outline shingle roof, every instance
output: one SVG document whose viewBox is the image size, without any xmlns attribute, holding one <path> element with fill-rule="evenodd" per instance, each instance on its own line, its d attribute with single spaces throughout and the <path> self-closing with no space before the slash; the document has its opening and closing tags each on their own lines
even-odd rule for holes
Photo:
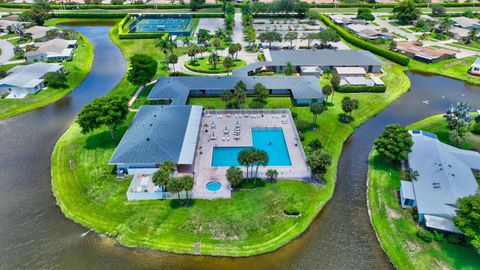
<svg viewBox="0 0 480 270">
<path fill-rule="evenodd" d="M 255 84 L 260 83 L 269 89 L 289 89 L 292 93 L 293 97 L 297 99 L 308 99 L 312 98 L 319 99 L 324 98 L 321 87 L 317 79 L 312 76 L 221 76 L 217 77 L 211 76 L 200 77 L 192 76 L 178 77 L 160 77 L 151 91 L 148 97 L 149 100 L 154 100 L 171 99 L 174 105 L 185 104 L 191 90 L 232 90 L 238 82 L 242 81 L 246 84 L 247 88 L 251 90 Z"/>
<path fill-rule="evenodd" d="M 270 51 L 272 61 L 285 63 L 289 62 L 295 66 L 308 66 L 306 65 L 315 66 L 371 66 L 381 65 L 385 64 L 369 51 L 363 50 L 342 50 L 325 49 L 321 50 L 290 50 Z"/>
<path fill-rule="evenodd" d="M 412 150 L 408 157 L 409 165 L 413 170 L 418 172 L 417 180 L 412 181 L 419 213 L 428 214 L 450 218 L 455 217 L 456 203 L 457 199 L 463 197 L 474 194 L 478 187 L 478 185 L 473 174 L 472 169 L 480 169 L 480 153 L 460 149 L 450 146 L 439 141 L 433 136 L 424 132 L 415 131 L 411 132 L 414 143 Z"/>
<path fill-rule="evenodd" d="M 43 81 L 43 77 L 46 73 L 51 72 L 55 72 L 59 71 L 62 67 L 59 63 L 49 63 L 39 62 L 34 64 L 26 65 L 19 65 L 13 68 L 8 71 L 9 75 L 6 77 L 0 80 L 0 85 L 9 85 L 18 87 L 27 88 L 34 87 Z"/>
<path fill-rule="evenodd" d="M 45 53 L 50 56 L 71 56 L 72 54 L 73 49 L 68 47 L 77 43 L 77 41 L 75 40 L 67 40 L 59 38 L 56 38 L 45 42 L 41 42 L 34 44 L 39 48 L 36 50 L 29 51 L 24 55 L 28 56 L 32 56 L 37 55 L 43 53 Z"/>
<path fill-rule="evenodd" d="M 190 144 L 190 138 L 198 136 L 202 106 L 173 106 L 145 105 L 140 107 L 133 120 L 130 126 L 123 137 L 110 160 L 109 164 L 157 164 L 167 160 L 170 160 L 177 164 L 183 160 L 190 160 L 186 155 L 193 155 L 195 148 L 183 150 L 184 141 L 187 139 L 187 144 Z"/>
<path fill-rule="evenodd" d="M 46 27 L 42 26 L 34 26 L 25 30 L 26 33 L 31 33 L 33 39 L 42 38 L 46 36 L 47 31 L 54 29 L 56 29 L 56 27 L 50 26 Z"/>
</svg>

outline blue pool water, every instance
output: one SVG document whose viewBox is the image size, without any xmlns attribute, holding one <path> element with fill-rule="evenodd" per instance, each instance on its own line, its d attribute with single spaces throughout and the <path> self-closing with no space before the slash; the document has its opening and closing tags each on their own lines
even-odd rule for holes
<svg viewBox="0 0 480 270">
<path fill-rule="evenodd" d="M 209 181 L 206 185 L 206 189 L 212 192 L 218 191 L 221 188 L 222 184 L 220 182 L 216 181 Z"/>
<path fill-rule="evenodd" d="M 267 152 L 269 159 L 268 166 L 291 166 L 291 162 L 285 139 L 282 128 L 271 128 L 269 129 L 252 129 L 252 134 L 253 148 L 260 149 Z M 237 155 L 241 151 L 252 147 L 213 147 L 212 166 L 216 167 L 223 166 L 240 166 L 237 159 Z"/>
</svg>

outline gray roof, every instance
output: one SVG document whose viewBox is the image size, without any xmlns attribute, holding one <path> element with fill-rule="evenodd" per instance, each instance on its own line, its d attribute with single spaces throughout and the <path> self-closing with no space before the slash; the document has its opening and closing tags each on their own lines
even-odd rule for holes
<svg viewBox="0 0 480 270">
<path fill-rule="evenodd" d="M 207 76 L 203 77 L 199 76 L 181 76 L 179 77 L 160 77 L 151 91 L 148 97 L 149 100 L 163 100 L 168 99 L 173 100 L 172 104 L 177 105 L 186 103 L 190 90 L 232 90 L 239 81 L 243 81 L 247 85 L 247 90 L 251 90 L 255 84 L 260 83 L 269 89 L 289 89 L 295 99 L 320 99 L 324 98 L 318 79 L 313 76 L 221 76 L 217 77 L 213 76 Z"/>
<path fill-rule="evenodd" d="M 462 16 L 458 16 L 460 17 L 453 17 L 452 20 L 454 21 L 455 25 L 458 25 L 459 27 L 466 28 L 479 28 L 480 26 L 479 21 L 476 19 L 474 19 Z"/>
<path fill-rule="evenodd" d="M 19 65 L 13 68 L 8 71 L 9 75 L 6 77 L 0 80 L 0 85 L 7 85 L 25 88 L 32 88 L 43 82 L 43 77 L 46 73 L 51 72 L 58 72 L 63 67 L 57 63 L 50 63 L 38 62 L 33 64 L 27 65 Z"/>
<path fill-rule="evenodd" d="M 438 140 L 435 135 L 424 132 L 412 131 L 412 137 L 414 144 L 411 152 L 408 157 L 409 165 L 413 170 L 419 173 L 417 180 L 412 181 L 414 189 L 419 214 L 428 214 L 442 217 L 451 218 L 455 217 L 456 205 L 456 199 L 474 194 L 478 187 L 476 180 L 471 169 L 480 169 L 480 153 L 459 149 L 443 143 Z"/>
<path fill-rule="evenodd" d="M 47 32 L 50 30 L 58 28 L 51 26 L 34 26 L 25 30 L 26 33 L 28 33 L 32 34 L 32 38 L 34 39 L 41 38 L 45 37 Z"/>
<path fill-rule="evenodd" d="M 290 63 L 295 66 L 335 66 L 373 66 L 384 65 L 384 63 L 373 54 L 371 52 L 364 50 L 344 50 L 325 49 L 321 50 L 290 50 L 270 51 L 270 54 L 272 61 L 279 62 Z"/>
<path fill-rule="evenodd" d="M 45 53 L 50 56 L 71 56 L 73 49 L 68 47 L 74 45 L 78 42 L 75 40 L 67 40 L 59 38 L 57 38 L 44 42 L 39 42 L 34 45 L 39 48 L 37 50 L 33 50 L 26 52 L 25 56 L 32 56 L 40 54 Z"/>
<path fill-rule="evenodd" d="M 145 105 L 140 107 L 132 122 L 115 151 L 109 163 L 112 164 L 158 164 L 167 160 L 170 160 L 177 164 L 191 164 L 196 146 L 196 140 L 200 126 L 200 122 L 203 106 L 173 106 Z"/>
</svg>

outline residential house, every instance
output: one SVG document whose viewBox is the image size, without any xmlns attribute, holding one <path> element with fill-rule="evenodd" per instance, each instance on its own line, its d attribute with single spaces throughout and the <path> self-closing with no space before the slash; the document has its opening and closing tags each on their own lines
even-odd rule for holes
<svg viewBox="0 0 480 270">
<path fill-rule="evenodd" d="M 181 76 L 177 77 L 160 77 L 155 84 L 148 97 L 149 100 L 165 100 L 170 102 L 175 105 L 185 105 L 189 96 L 197 96 L 220 95 L 226 90 L 233 90 L 238 82 L 242 81 L 246 85 L 247 93 L 252 95 L 254 85 L 258 83 L 263 85 L 274 95 L 290 95 L 296 104 L 300 104 L 307 105 L 313 102 L 323 100 L 322 88 L 318 82 L 318 78 L 311 76 L 215 76 L 204 76 L 200 77 L 192 76 Z"/>
<path fill-rule="evenodd" d="M 346 26 L 350 24 L 367 24 L 367 21 L 366 21 L 362 19 L 358 19 L 354 16 L 351 16 L 339 14 L 334 14 L 336 15 L 331 15 L 329 16 L 332 21 L 336 24 L 342 26 Z"/>
<path fill-rule="evenodd" d="M 455 58 L 456 52 L 451 50 L 445 49 L 440 49 L 423 47 L 422 44 L 411 41 L 406 42 L 397 42 L 397 51 L 408 56 L 421 61 L 429 63 Z"/>
<path fill-rule="evenodd" d="M 452 17 L 453 22 L 454 20 L 454 25 L 461 28 L 468 29 L 480 29 L 480 24 L 478 20 L 478 19 L 469 18 L 467 17 L 461 16 L 459 17 Z"/>
<path fill-rule="evenodd" d="M 480 170 L 480 153 L 459 149 L 443 143 L 438 140 L 436 135 L 423 131 L 410 131 L 414 144 L 412 148 L 412 152 L 408 155 L 408 165 L 410 169 L 417 172 L 418 176 L 411 181 L 401 181 L 400 196 L 400 200 L 402 207 L 416 207 L 418 210 L 418 220 L 428 228 L 447 232 L 462 233 L 454 224 L 453 219 L 456 214 L 458 199 L 464 197 L 475 194 L 479 186 L 474 175 L 473 170 Z"/>
<path fill-rule="evenodd" d="M 470 66 L 470 68 L 469 72 L 474 75 L 480 75 L 480 58 L 477 58 L 474 63 Z"/>
<path fill-rule="evenodd" d="M 8 95 L 7 98 L 23 98 L 27 95 L 36 93 L 45 87 L 45 83 L 43 77 L 50 72 L 63 72 L 63 68 L 62 65 L 55 63 L 49 63 L 40 62 L 28 65 L 19 65 L 9 70 L 6 77 L 0 80 L 0 95 Z"/>
<path fill-rule="evenodd" d="M 46 35 L 49 30 L 57 29 L 56 27 L 50 26 L 46 27 L 42 26 L 34 26 L 25 30 L 25 33 L 30 33 L 32 36 L 33 40 L 40 40 L 45 41 L 46 39 Z"/>
<path fill-rule="evenodd" d="M 2 20 L 4 19 L 0 20 L 0 32 L 4 33 L 8 33 L 8 27 L 17 24 L 23 24 L 25 23 L 21 22 L 6 20 Z"/>
<path fill-rule="evenodd" d="M 77 40 L 65 40 L 60 38 L 56 38 L 48 41 L 36 43 L 35 46 L 39 49 L 29 51 L 25 53 L 25 58 L 27 62 L 40 61 L 63 61 L 70 60 L 73 55 L 73 51 L 77 45 Z"/>
<path fill-rule="evenodd" d="M 461 40 L 466 38 L 469 36 L 470 30 L 468 29 L 457 27 L 453 27 L 448 30 L 448 34 L 454 38 L 454 39 Z"/>
<path fill-rule="evenodd" d="M 355 24 L 351 24 L 347 26 L 348 29 L 355 33 L 359 36 L 366 39 L 372 40 L 381 38 L 390 40 L 394 38 L 394 34 L 387 32 L 383 32 L 379 31 L 374 27 L 370 25 Z"/>
</svg>

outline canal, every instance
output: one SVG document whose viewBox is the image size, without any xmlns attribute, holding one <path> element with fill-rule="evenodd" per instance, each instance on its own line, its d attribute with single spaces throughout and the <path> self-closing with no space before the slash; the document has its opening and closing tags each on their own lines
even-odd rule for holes
<svg viewBox="0 0 480 270">
<path fill-rule="evenodd" d="M 367 160 L 373 141 L 383 130 L 386 125 L 393 123 L 405 125 L 445 111 L 449 104 L 459 101 L 467 101 L 476 108 L 480 108 L 480 88 L 442 77 L 415 73 L 407 73 L 411 81 L 412 89 L 379 114 L 357 129 L 345 143 L 339 164 L 337 186 L 332 200 L 322 211 L 305 234 L 279 250 L 268 254 L 247 258 L 220 258 L 176 255 L 142 249 L 132 249 L 119 246 L 114 240 L 91 233 L 84 234 L 89 230 L 66 219 L 56 205 L 51 191 L 50 156 L 56 141 L 71 123 L 82 107 L 96 97 L 105 95 L 120 81 L 126 71 L 126 63 L 119 50 L 108 38 L 108 26 L 77 26 L 77 30 L 89 38 L 95 46 L 95 58 L 91 72 L 77 89 L 61 100 L 43 108 L 0 122 L 0 269 L 128 269 L 132 268 L 195 269 L 387 269 L 392 267 L 377 242 L 369 221 L 366 206 L 366 190 Z"/>
</svg>

